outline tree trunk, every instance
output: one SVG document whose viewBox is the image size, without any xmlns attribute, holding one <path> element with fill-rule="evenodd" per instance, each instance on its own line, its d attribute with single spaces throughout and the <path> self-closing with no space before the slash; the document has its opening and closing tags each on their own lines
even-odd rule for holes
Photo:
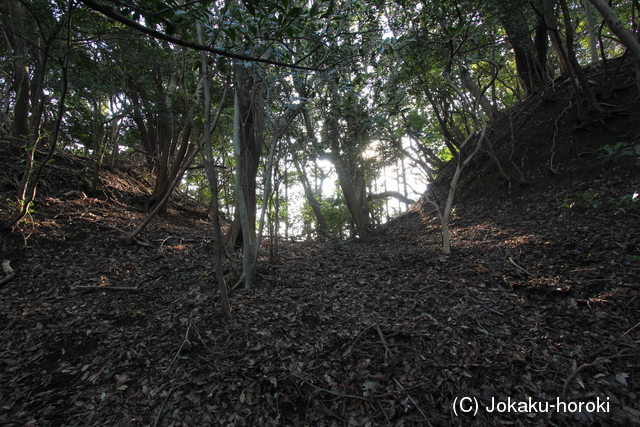
<svg viewBox="0 0 640 427">
<path fill-rule="evenodd" d="M 586 97 L 590 109 L 594 109 L 601 112 L 603 111 L 597 100 L 594 92 L 579 63 L 578 63 L 573 45 L 573 30 L 570 16 L 566 0 L 559 0 L 564 19 L 565 25 L 567 52 L 568 62 L 574 74 L 577 78 Z"/>
<path fill-rule="evenodd" d="M 440 111 L 440 108 L 427 85 L 424 87 L 425 94 L 431 105 L 444 137 L 444 141 L 452 156 L 455 156 L 458 152 L 458 148 L 460 143 L 457 137 L 453 135 L 453 133 L 450 128 Z"/>
<path fill-rule="evenodd" d="M 147 203 L 151 209 L 155 208 L 163 199 L 166 193 L 167 187 L 170 182 L 169 175 L 171 158 L 170 157 L 171 146 L 176 143 L 172 137 L 173 125 L 171 115 L 164 114 L 157 117 L 154 124 L 151 127 L 155 132 L 150 133 L 150 141 L 154 147 L 154 156 L 157 161 L 155 171 L 156 177 L 154 190 Z M 166 204 L 160 207 L 160 214 L 166 213 Z M 151 139 L 154 135 L 155 133 L 155 138 Z"/>
<path fill-rule="evenodd" d="M 293 160 L 296 170 L 300 176 L 300 178 L 306 198 L 316 218 L 317 224 L 317 232 L 319 238 L 324 239 L 327 237 L 327 226 L 320 204 L 310 186 L 306 172 L 300 165 L 300 163 L 296 153 L 292 151 Z"/>
<path fill-rule="evenodd" d="M 621 42 L 628 50 L 634 62 L 636 76 L 636 80 L 639 90 L 640 88 L 640 44 L 632 32 L 624 27 L 611 8 L 604 0 L 589 0 L 600 13 L 612 32 L 619 38 Z"/>
<path fill-rule="evenodd" d="M 539 57 L 538 53 L 543 51 L 539 48 L 537 49 L 530 35 L 531 33 L 525 17 L 521 8 L 512 8 L 501 15 L 500 20 L 507 34 L 507 38 L 512 47 L 516 62 L 516 69 L 526 95 L 540 92 L 545 88 L 547 83 L 546 66 L 546 58 Z"/>
<path fill-rule="evenodd" d="M 211 139 L 211 96 L 209 84 L 207 57 L 206 52 L 200 52 L 203 83 L 204 99 L 204 128 L 205 160 L 206 172 L 209 179 L 212 200 L 214 241 L 214 256 L 216 275 L 221 296 L 221 303 L 223 311 L 228 318 L 232 317 L 228 298 L 227 287 L 224 275 L 222 261 L 222 237 L 220 225 L 220 221 L 218 185 L 218 174 L 214 167 Z M 199 43 L 203 44 L 202 26 L 198 22 L 197 29 Z"/>
<path fill-rule="evenodd" d="M 264 102 L 260 88 L 251 88 L 251 79 L 240 67 L 236 67 L 238 89 L 236 91 L 238 105 L 239 123 L 238 136 L 240 161 L 236 163 L 236 167 L 242 167 L 242 192 L 244 196 L 244 202 L 247 209 L 249 233 L 250 240 L 248 244 L 253 247 L 256 237 L 256 228 L 257 198 L 256 193 L 258 168 L 262 152 L 264 122 L 261 118 L 264 110 Z M 241 214 L 238 203 L 232 224 L 227 239 L 230 249 L 244 243 L 245 236 L 241 224 Z"/>
<path fill-rule="evenodd" d="M 398 191 L 388 190 L 381 193 L 374 194 L 370 194 L 369 197 L 371 199 L 386 199 L 390 197 L 396 198 L 399 202 L 410 205 L 416 202 L 404 195 Z"/>
<path fill-rule="evenodd" d="M 38 95 L 36 112 L 34 121 L 36 132 L 30 135 L 31 147 L 27 146 L 27 155 L 28 161 L 23 178 L 22 186 L 19 190 L 19 210 L 3 227 L 7 229 L 11 228 L 24 218 L 28 211 L 31 203 L 35 197 L 40 178 L 45 166 L 52 158 L 55 152 L 66 107 L 65 102 L 68 90 L 68 58 L 71 48 L 71 33 L 70 24 L 73 4 L 69 3 L 66 16 L 62 16 L 53 33 L 55 35 L 64 25 L 68 24 L 67 39 L 65 50 L 61 62 L 61 74 L 62 88 L 58 105 L 58 110 L 48 151 L 45 157 L 34 171 L 32 180 L 31 173 L 33 166 L 33 157 L 40 137 L 39 131 L 45 106 L 44 95 L 42 88 L 46 69 L 46 55 L 42 55 L 38 64 L 40 74 L 36 79 L 37 85 L 35 93 Z M 50 48 L 53 42 L 54 36 L 47 41 L 44 53 L 48 54 Z"/>
<path fill-rule="evenodd" d="M 554 51 L 559 62 L 561 74 L 570 74 L 570 68 L 566 58 L 566 54 L 562 46 L 563 44 L 560 38 L 560 34 L 558 30 L 558 24 L 555 9 L 557 4 L 556 0 L 542 0 L 542 5 L 543 11 L 541 12 L 544 17 L 544 25 L 548 28 L 550 43 L 553 50 Z"/>
<path fill-rule="evenodd" d="M 242 235 L 243 239 L 243 269 L 242 274 L 238 282 L 234 285 L 233 289 L 243 284 L 245 289 L 251 289 L 253 282 L 253 278 L 251 274 L 251 270 L 252 240 L 251 236 L 252 232 L 255 228 L 255 217 L 251 227 L 247 203 L 247 199 L 244 193 L 246 188 L 244 184 L 246 181 L 245 175 L 247 167 L 243 162 L 243 142 L 244 142 L 242 125 L 243 111 L 240 100 L 240 93 L 244 92 L 243 78 L 240 66 L 236 66 L 236 80 L 234 100 L 233 144 L 236 163 L 236 193 L 238 201 L 238 209 Z"/>
<path fill-rule="evenodd" d="M 599 60 L 597 45 L 598 41 L 597 40 L 596 26 L 592 11 L 592 7 L 588 0 L 583 0 L 583 4 L 585 11 L 585 13 L 589 35 L 589 41 L 591 61 L 591 65 L 597 64 Z"/>
<path fill-rule="evenodd" d="M 26 39 L 22 36 L 25 34 L 24 25 L 24 12 L 22 4 L 16 0 L 9 1 L 10 21 L 14 31 L 9 31 L 9 40 L 13 49 L 13 80 L 15 93 L 16 93 L 14 106 L 13 129 L 14 133 L 17 137 L 26 139 L 30 133 L 29 119 L 31 92 L 31 85 L 26 45 Z"/>
<path fill-rule="evenodd" d="M 484 112 L 487 116 L 489 120 L 493 120 L 495 118 L 496 112 L 493 105 L 483 92 L 481 94 L 481 90 L 472 78 L 467 68 L 462 66 L 461 65 L 460 70 L 461 80 L 464 86 L 470 92 L 474 99 L 479 99 L 479 104 Z"/>
<path fill-rule="evenodd" d="M 335 150 L 331 156 L 332 162 L 335 166 L 339 181 L 347 207 L 350 212 L 356 228 L 357 232 L 360 237 L 364 237 L 371 233 L 371 215 L 368 204 L 364 171 L 352 162 L 348 165 Z"/>
</svg>

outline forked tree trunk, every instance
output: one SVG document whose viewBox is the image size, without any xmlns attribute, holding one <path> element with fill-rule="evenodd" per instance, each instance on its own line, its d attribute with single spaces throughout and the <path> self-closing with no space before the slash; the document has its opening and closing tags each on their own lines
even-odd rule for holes
<svg viewBox="0 0 640 427">
<path fill-rule="evenodd" d="M 531 32 L 521 7 L 510 7 L 504 14 L 500 16 L 500 20 L 506 32 L 508 40 L 512 47 L 515 58 L 517 72 L 526 95 L 539 92 L 545 88 L 547 83 L 546 60 L 546 50 L 541 49 L 540 44 L 537 48 L 530 35 Z M 538 40 L 540 43 L 547 38 L 542 38 L 542 31 Z"/>
<path fill-rule="evenodd" d="M 357 232 L 360 237 L 364 237 L 371 233 L 371 225 L 370 223 L 371 215 L 368 204 L 366 183 L 363 170 L 352 162 L 347 165 L 340 155 L 334 150 L 331 156 L 331 160 L 334 165 L 347 207 L 350 212 Z"/>
<path fill-rule="evenodd" d="M 257 198 L 256 193 L 258 168 L 262 152 L 264 123 L 263 116 L 264 102 L 259 88 L 249 86 L 249 78 L 241 67 L 235 67 L 237 91 L 236 89 L 238 115 L 238 137 L 240 161 L 236 163 L 236 167 L 242 167 L 242 192 L 247 210 L 249 234 L 245 236 L 242 226 L 241 214 L 238 202 L 233 221 L 226 239 L 231 251 L 235 247 L 247 243 L 250 247 L 255 244 L 256 234 Z M 244 240 L 249 237 L 249 241 Z"/>
</svg>

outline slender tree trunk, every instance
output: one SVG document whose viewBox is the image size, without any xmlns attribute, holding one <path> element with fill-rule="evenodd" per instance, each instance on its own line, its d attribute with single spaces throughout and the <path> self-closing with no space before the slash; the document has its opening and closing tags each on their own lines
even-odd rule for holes
<svg viewBox="0 0 640 427">
<path fill-rule="evenodd" d="M 146 219 L 130 234 L 125 237 L 125 241 L 130 244 L 133 240 L 160 211 L 162 206 L 166 204 L 172 192 L 182 179 L 185 172 L 191 164 L 201 149 L 202 144 L 198 143 L 196 147 L 189 155 L 186 161 L 184 161 L 179 171 L 173 180 L 169 185 L 163 199 L 156 206 L 148 215 Z M 216 127 L 221 113 L 226 94 L 226 90 L 217 112 L 212 129 Z"/>
<path fill-rule="evenodd" d="M 296 153 L 292 153 L 294 165 L 300 177 L 306 199 L 315 215 L 317 223 L 317 229 L 318 237 L 324 240 L 327 236 L 327 226 L 320 204 L 310 186 L 306 172 L 300 165 L 300 163 Z"/>
<path fill-rule="evenodd" d="M 471 77 L 469 72 L 467 68 L 461 66 L 460 69 L 461 79 L 463 84 L 469 91 L 474 98 L 479 99 L 479 103 L 482 109 L 485 113 L 490 121 L 495 118 L 496 112 L 493 105 L 483 92 L 481 93 L 480 89 L 473 79 Z"/>
<path fill-rule="evenodd" d="M 568 61 L 575 75 L 580 83 L 580 85 L 587 99 L 588 104 L 590 108 L 601 112 L 603 111 L 597 100 L 594 92 L 579 63 L 578 63 L 573 45 L 573 30 L 570 16 L 566 0 L 559 0 L 563 15 L 565 24 L 566 40 Z"/>
<path fill-rule="evenodd" d="M 592 11 L 592 7 L 588 0 L 583 0 L 583 6 L 585 10 L 585 14 L 587 23 L 587 27 L 589 32 L 589 42 L 591 60 L 591 64 L 594 65 L 598 63 L 599 59 L 598 51 L 597 47 L 598 43 L 597 38 L 596 27 L 595 22 Z"/>
<path fill-rule="evenodd" d="M 288 170 L 285 170 L 284 181 L 285 190 L 285 194 L 284 198 L 287 204 L 287 209 L 285 219 L 285 231 L 284 235 L 286 240 L 288 240 L 289 236 L 289 201 L 289 177 Z"/>
<path fill-rule="evenodd" d="M 218 175 L 214 165 L 211 137 L 211 97 L 209 83 L 207 56 L 205 52 L 201 51 L 201 71 L 203 80 L 204 102 L 204 132 L 205 154 L 205 162 L 207 175 L 209 179 L 212 201 L 213 217 L 214 239 L 214 255 L 216 276 L 219 286 L 223 311 L 228 318 L 232 317 L 227 291 L 227 287 L 223 271 L 222 256 L 222 236 L 220 224 L 219 199 L 218 188 Z M 202 26 L 198 22 L 197 29 L 199 43 L 204 44 L 202 32 Z"/>
<path fill-rule="evenodd" d="M 558 24 L 555 9 L 557 4 L 556 0 L 542 0 L 544 23 L 548 29 L 550 42 L 553 51 L 554 51 L 559 62 L 561 74 L 569 74 L 570 72 L 569 64 L 567 63 L 566 54 L 562 46 L 563 44 L 560 38 L 560 34 L 558 30 Z"/>
<path fill-rule="evenodd" d="M 242 274 L 238 282 L 234 285 L 233 289 L 243 284 L 245 289 L 251 289 L 253 282 L 253 278 L 251 275 L 251 270 L 252 240 L 251 235 L 253 228 L 251 226 L 247 203 L 245 196 L 245 180 L 246 168 L 242 154 L 242 127 L 241 118 L 242 114 L 240 102 L 240 93 L 244 90 L 242 74 L 239 70 L 240 66 L 236 66 L 236 80 L 234 100 L 233 144 L 236 163 L 236 196 L 238 200 L 238 206 L 241 229 L 243 240 L 243 269 Z"/>
<path fill-rule="evenodd" d="M 251 247 L 255 244 L 256 234 L 257 198 L 256 192 L 257 184 L 257 176 L 262 150 L 264 138 L 264 122 L 263 118 L 264 104 L 263 95 L 258 83 L 254 81 L 253 86 L 249 86 L 250 79 L 240 67 L 235 67 L 238 90 L 236 94 L 238 98 L 239 129 L 238 130 L 240 163 L 236 163 L 236 167 L 242 166 L 242 192 L 247 210 L 248 222 L 248 236 L 244 234 L 240 209 L 238 203 L 232 224 L 227 239 L 230 250 L 239 245 L 239 238 L 242 238 L 242 244 L 246 243 L 243 238 L 249 237 L 251 241 L 247 242 Z"/>
<path fill-rule="evenodd" d="M 55 35 L 66 23 L 67 27 L 67 38 L 66 49 L 61 62 L 62 90 L 59 102 L 59 106 L 49 150 L 33 174 L 33 179 L 29 179 L 31 175 L 33 156 L 38 142 L 40 125 L 44 111 L 44 95 L 42 89 L 42 82 L 44 79 L 45 63 L 41 61 L 41 74 L 38 79 L 38 88 L 35 93 L 39 95 L 39 100 L 35 120 L 35 124 L 34 128 L 38 130 L 34 135 L 30 135 L 29 138 L 33 143 L 31 148 L 28 148 L 31 157 L 23 178 L 24 187 L 20 189 L 22 196 L 19 200 L 19 207 L 18 212 L 1 228 L 10 229 L 25 217 L 36 194 L 37 186 L 44 168 L 54 155 L 58 142 L 61 127 L 66 107 L 65 102 L 68 90 L 68 58 L 71 48 L 71 21 L 73 8 L 73 4 L 71 1 L 68 6 L 66 17 L 61 17 L 58 27 L 54 32 Z M 50 47 L 53 39 L 49 39 L 46 50 Z"/>
<path fill-rule="evenodd" d="M 9 39 L 13 49 L 13 79 L 16 96 L 14 106 L 13 130 L 15 135 L 20 138 L 27 138 L 30 134 L 29 117 L 31 93 L 31 85 L 26 44 L 26 39 L 22 37 L 26 33 L 24 27 L 24 10 L 21 2 L 17 0 L 9 0 L 10 22 L 14 29 L 9 34 Z"/>
<path fill-rule="evenodd" d="M 459 139 L 454 135 L 441 111 L 439 106 L 436 101 L 430 89 L 426 85 L 424 89 L 426 96 L 430 103 L 432 107 L 437 120 L 443 133 L 444 139 L 445 144 L 453 157 L 458 153 L 458 148 L 460 144 Z"/>
</svg>

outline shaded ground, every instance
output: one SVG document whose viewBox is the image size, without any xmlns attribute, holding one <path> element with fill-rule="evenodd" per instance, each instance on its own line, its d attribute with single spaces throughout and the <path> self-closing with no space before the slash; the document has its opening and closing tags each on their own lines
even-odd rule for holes
<svg viewBox="0 0 640 427">
<path fill-rule="evenodd" d="M 506 150 L 512 140 L 492 134 L 502 165 L 514 160 L 529 183 L 519 185 L 516 168 L 503 167 L 513 182 L 510 186 L 494 165 L 481 159 L 465 174 L 467 189 L 457 206 L 453 227 L 453 254 L 447 258 L 441 254 L 439 228 L 429 204 L 417 204 L 409 214 L 390 223 L 368 239 L 335 243 L 282 243 L 278 261 L 260 260 L 257 290 L 232 292 L 233 321 L 224 320 L 217 302 L 209 224 L 194 213 L 174 211 L 142 233 L 149 246 L 126 246 L 117 237 L 139 223 L 144 214 L 130 207 L 138 197 L 120 173 L 111 172 L 102 177 L 108 191 L 94 198 L 60 195 L 75 186 L 51 183 L 32 217 L 17 232 L 1 234 L 2 259 L 9 259 L 17 276 L 0 288 L 0 425 L 224 426 L 547 425 L 640 425 L 640 243 L 638 202 L 632 195 L 640 189 L 638 155 L 600 149 L 623 141 L 630 148 L 640 134 L 637 92 L 605 99 L 612 106 L 590 130 L 576 128 L 560 100 L 534 114 L 535 99 L 519 106 L 531 117 L 518 128 L 516 150 Z M 499 414 L 485 408 L 509 400 L 538 402 L 536 406 Z M 476 398 L 481 408 L 475 416 L 459 413 L 462 397 Z M 601 402 L 606 410 L 595 413 L 590 406 L 576 407 L 579 402 Z M 574 403 L 565 411 L 540 406 L 558 402 Z"/>
</svg>

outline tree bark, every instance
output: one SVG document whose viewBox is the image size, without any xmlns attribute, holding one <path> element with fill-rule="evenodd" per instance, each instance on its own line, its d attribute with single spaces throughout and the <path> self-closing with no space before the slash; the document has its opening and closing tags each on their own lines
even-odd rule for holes
<svg viewBox="0 0 640 427">
<path fill-rule="evenodd" d="M 611 8 L 604 0 L 589 0 L 600 13 L 612 32 L 619 38 L 621 42 L 628 50 L 633 59 L 636 76 L 636 81 L 640 91 L 640 44 L 631 31 L 624 27 Z"/>
<path fill-rule="evenodd" d="M 583 0 L 583 4 L 585 11 L 587 26 L 589 33 L 591 64 L 593 65 L 598 63 L 599 59 L 598 51 L 597 46 L 597 38 L 595 21 L 593 15 L 591 7 L 589 0 Z"/>
<path fill-rule="evenodd" d="M 244 92 L 243 78 L 240 66 L 236 66 L 236 78 L 234 101 L 233 145 L 236 164 L 236 193 L 238 201 L 238 207 L 241 229 L 243 240 L 243 269 L 241 277 L 233 287 L 233 289 L 243 284 L 245 289 L 251 289 L 253 282 L 253 278 L 251 274 L 251 269 L 252 241 L 251 234 L 255 226 L 255 217 L 253 223 L 253 228 L 251 227 L 246 197 L 245 196 L 245 175 L 247 167 L 243 162 L 243 143 L 242 126 L 242 109 L 240 99 L 240 93 Z"/>
<path fill-rule="evenodd" d="M 13 128 L 14 133 L 17 137 L 26 139 L 30 133 L 29 119 L 31 92 L 31 84 L 26 46 L 26 39 L 22 36 L 26 33 L 24 27 L 24 12 L 22 4 L 16 0 L 9 1 L 10 18 L 10 22 L 13 28 L 9 35 L 9 40 L 14 52 L 13 57 L 13 75 L 14 89 L 16 94 L 14 107 Z"/>
<path fill-rule="evenodd" d="M 370 194 L 369 197 L 371 199 L 385 199 L 391 197 L 393 197 L 405 204 L 408 205 L 415 203 L 415 201 L 407 197 L 401 193 L 397 191 L 388 190 L 381 193 L 374 194 Z"/>
<path fill-rule="evenodd" d="M 331 160 L 335 167 L 346 204 L 350 212 L 356 228 L 357 232 L 360 237 L 364 237 L 371 233 L 371 216 L 368 204 L 364 173 L 353 161 L 347 164 L 335 150 L 331 155 Z"/>
<path fill-rule="evenodd" d="M 247 243 L 251 246 L 255 245 L 256 231 L 257 198 L 256 193 L 258 168 L 262 152 L 264 121 L 262 116 L 264 111 L 264 102 L 260 87 L 251 87 L 260 83 L 251 82 L 251 77 L 246 75 L 243 69 L 235 68 L 236 76 L 237 96 L 239 120 L 238 137 L 240 161 L 236 163 L 236 167 L 242 167 L 242 192 L 244 196 L 244 202 L 247 208 L 249 235 L 245 236 L 242 226 L 240 207 L 238 203 L 232 224 L 227 237 L 228 244 L 231 249 L 240 244 L 240 237 L 243 244 Z M 249 242 L 244 241 L 244 237 L 249 237 Z"/>
<path fill-rule="evenodd" d="M 231 310 L 228 298 L 227 287 L 223 271 L 222 256 L 222 236 L 220 224 L 219 199 L 218 188 L 218 174 L 214 167 L 211 137 L 211 96 L 209 84 L 208 66 L 206 53 L 201 50 L 201 72 L 203 80 L 204 102 L 204 127 L 205 161 L 206 171 L 209 181 L 212 200 L 214 241 L 214 256 L 216 275 L 220 292 L 223 311 L 228 318 L 232 317 Z M 204 44 L 202 30 L 202 26 L 199 22 L 197 25 L 197 32 L 199 43 Z M 226 96 L 226 87 L 221 104 L 222 105 Z"/>
<path fill-rule="evenodd" d="M 530 35 L 531 31 L 521 8 L 511 8 L 502 14 L 500 20 L 507 34 L 507 38 L 512 47 L 516 62 L 516 68 L 526 95 L 540 92 L 545 88 L 547 83 L 546 66 L 546 58 L 538 56 L 537 52 L 543 52 L 540 48 L 537 49 Z"/>
<path fill-rule="evenodd" d="M 470 73 L 466 67 L 461 66 L 460 69 L 461 80 L 463 84 L 471 94 L 473 98 L 478 100 L 479 104 L 484 112 L 487 116 L 489 120 L 493 120 L 497 114 L 493 105 L 471 77 Z"/>
<path fill-rule="evenodd" d="M 326 221 L 319 202 L 310 186 L 306 172 L 300 165 L 300 162 L 296 153 L 292 151 L 293 160 L 296 170 L 300 176 L 300 178 L 306 198 L 316 218 L 317 224 L 317 229 L 318 237 L 324 240 L 327 236 L 327 228 Z"/>
<path fill-rule="evenodd" d="M 588 102 L 589 108 L 602 112 L 603 111 L 597 100 L 594 92 L 579 63 L 578 63 L 573 45 L 573 29 L 569 12 L 566 0 L 559 0 L 564 19 L 565 25 L 567 52 L 568 62 L 574 74 L 578 80 Z"/>
</svg>

